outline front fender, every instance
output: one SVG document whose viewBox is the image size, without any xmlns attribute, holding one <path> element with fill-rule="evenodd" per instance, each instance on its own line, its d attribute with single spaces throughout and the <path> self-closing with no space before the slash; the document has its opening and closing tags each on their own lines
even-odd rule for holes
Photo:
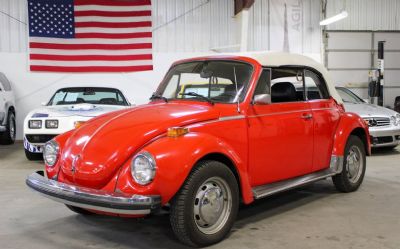
<svg viewBox="0 0 400 249">
<path fill-rule="evenodd" d="M 142 151 L 146 151 L 154 155 L 157 166 L 156 176 L 153 182 L 147 186 L 143 187 L 136 184 L 131 175 L 130 170 L 130 162 L 124 165 L 120 173 L 116 188 L 116 191 L 120 191 L 126 193 L 149 194 L 159 194 L 162 198 L 162 204 L 165 205 L 177 193 L 196 163 L 205 156 L 211 153 L 217 153 L 222 154 L 229 158 L 234 165 L 240 179 L 240 184 L 243 200 L 246 204 L 254 200 L 249 182 L 245 163 L 239 155 L 232 149 L 230 145 L 219 139 L 211 135 L 198 132 L 192 132 L 180 137 L 175 138 L 167 137 L 162 137 L 142 148 Z"/>
<path fill-rule="evenodd" d="M 346 113 L 348 112 L 342 114 L 334 136 L 334 144 L 332 154 L 338 156 L 343 156 L 345 148 L 348 138 L 352 133 L 357 134 L 361 134 L 365 135 L 364 143 L 366 143 L 366 151 L 369 156 L 371 154 L 370 137 L 368 127 L 364 120 L 356 114 L 352 113 Z"/>
</svg>

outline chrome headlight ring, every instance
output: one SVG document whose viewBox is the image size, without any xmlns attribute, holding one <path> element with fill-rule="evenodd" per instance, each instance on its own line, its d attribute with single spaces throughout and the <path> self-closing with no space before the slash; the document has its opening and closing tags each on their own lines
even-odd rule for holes
<svg viewBox="0 0 400 249">
<path fill-rule="evenodd" d="M 131 162 L 131 172 L 133 179 L 134 177 L 135 182 L 141 185 L 146 185 L 152 182 L 155 176 L 156 172 L 156 162 L 154 158 L 149 152 L 143 151 L 134 156 Z"/>
<path fill-rule="evenodd" d="M 59 154 L 59 145 L 55 140 L 51 140 L 44 145 L 43 150 L 43 158 L 47 166 L 48 165 L 50 167 L 54 167 L 58 160 Z"/>
</svg>

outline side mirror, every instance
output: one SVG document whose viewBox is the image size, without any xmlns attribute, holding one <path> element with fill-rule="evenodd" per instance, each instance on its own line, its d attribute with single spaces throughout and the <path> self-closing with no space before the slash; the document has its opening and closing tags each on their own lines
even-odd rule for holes
<svg viewBox="0 0 400 249">
<path fill-rule="evenodd" d="M 272 100 L 271 102 L 271 95 L 269 94 L 259 94 L 254 96 L 254 100 L 253 103 L 256 104 L 264 105 L 267 104 L 271 104 Z"/>
</svg>

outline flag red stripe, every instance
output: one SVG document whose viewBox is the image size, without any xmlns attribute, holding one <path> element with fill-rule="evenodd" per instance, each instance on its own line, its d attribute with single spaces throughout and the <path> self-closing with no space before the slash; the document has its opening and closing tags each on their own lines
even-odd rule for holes
<svg viewBox="0 0 400 249">
<path fill-rule="evenodd" d="M 121 61 L 142 60 L 151 60 L 152 58 L 152 54 L 132 55 L 59 55 L 39 54 L 31 54 L 30 57 L 31 60 L 45 60 L 66 61 Z"/>
<path fill-rule="evenodd" d="M 134 38 L 147 38 L 152 37 L 152 32 L 146 32 L 126 33 L 97 33 L 91 32 L 93 33 L 77 33 L 75 34 L 75 38 L 100 38 L 115 39 Z"/>
<path fill-rule="evenodd" d="M 98 66 L 76 67 L 72 67 L 50 66 L 45 66 L 31 65 L 30 68 L 31 71 L 41 71 L 62 72 L 123 72 L 142 71 L 153 70 L 153 66 L 151 65 L 135 66 L 121 66 L 117 67 L 107 66 Z"/>
<path fill-rule="evenodd" d="M 91 27 L 110 28 L 125 28 L 144 27 L 151 27 L 151 21 L 144 21 L 140 22 L 118 22 L 114 23 L 106 22 L 75 22 L 75 27 L 80 28 L 87 27 Z"/>
<path fill-rule="evenodd" d="M 151 5 L 151 1 L 149 0 L 144 0 L 128 1 L 108 0 L 74 0 L 74 5 L 96 5 L 115 6 L 136 6 Z"/>
<path fill-rule="evenodd" d="M 75 16 L 81 17 L 84 16 L 94 16 L 113 17 L 124 17 L 151 16 L 151 11 L 75 11 Z"/>
<path fill-rule="evenodd" d="M 92 49 L 113 50 L 134 49 L 143 49 L 152 48 L 152 44 L 150 43 L 125 44 L 58 44 L 48 43 L 30 42 L 29 45 L 30 48 L 56 49 L 74 50 L 85 49 Z"/>
</svg>

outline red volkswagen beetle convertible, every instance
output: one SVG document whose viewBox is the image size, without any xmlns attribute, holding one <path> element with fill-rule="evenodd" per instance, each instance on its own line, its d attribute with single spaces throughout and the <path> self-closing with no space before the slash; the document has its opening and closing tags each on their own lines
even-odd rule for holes
<svg viewBox="0 0 400 249">
<path fill-rule="evenodd" d="M 72 210 L 81 214 L 94 213 L 132 217 L 144 216 L 166 207 L 170 209 L 170 219 L 173 231 L 182 242 L 194 246 L 206 246 L 222 240 L 229 232 L 234 223 L 240 202 L 248 204 L 257 199 L 329 177 L 340 192 L 351 192 L 357 190 L 363 180 L 366 167 L 366 154 L 371 153 L 367 124 L 356 114 L 346 112 L 325 68 L 305 56 L 281 53 L 264 53 L 232 56 L 215 56 L 189 59 L 175 63 L 168 72 L 148 104 L 99 116 L 76 129 L 58 136 L 44 146 L 45 172 L 32 173 L 26 180 L 28 186 L 47 197 L 65 204 Z"/>
</svg>

